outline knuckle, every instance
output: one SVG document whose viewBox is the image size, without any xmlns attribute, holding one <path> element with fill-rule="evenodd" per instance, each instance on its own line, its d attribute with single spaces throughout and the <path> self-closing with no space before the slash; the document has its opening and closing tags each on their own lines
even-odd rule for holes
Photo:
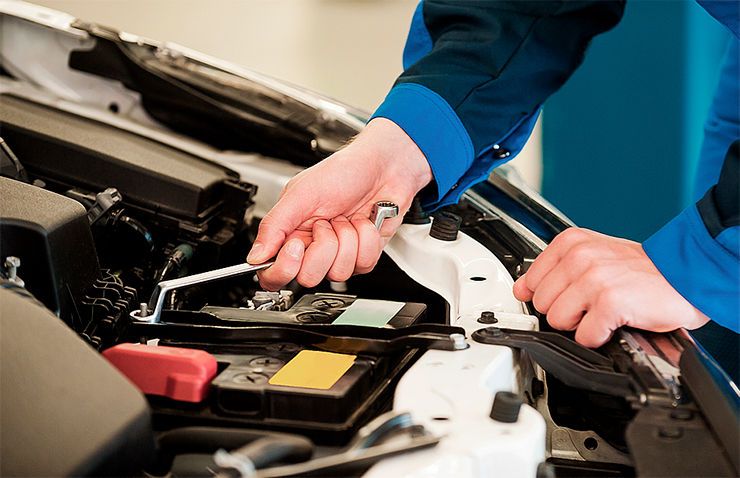
<svg viewBox="0 0 740 478">
<path fill-rule="evenodd" d="M 579 243 L 570 250 L 567 255 L 567 260 L 576 263 L 589 263 L 595 259 L 599 255 L 590 244 L 586 243 Z"/>
<path fill-rule="evenodd" d="M 602 313 L 617 312 L 622 306 L 624 299 L 622 295 L 618 289 L 613 287 L 604 287 L 599 290 L 595 304 Z"/>
<path fill-rule="evenodd" d="M 586 232 L 582 228 L 576 227 L 571 227 L 566 229 L 556 236 L 553 242 L 556 241 L 569 243 L 575 241 L 580 240 L 585 236 Z"/>
<path fill-rule="evenodd" d="M 591 288 L 595 288 L 600 290 L 604 288 L 607 283 L 610 276 L 609 272 L 606 268 L 596 265 L 589 268 L 584 272 L 582 276 L 582 280 Z"/>
</svg>

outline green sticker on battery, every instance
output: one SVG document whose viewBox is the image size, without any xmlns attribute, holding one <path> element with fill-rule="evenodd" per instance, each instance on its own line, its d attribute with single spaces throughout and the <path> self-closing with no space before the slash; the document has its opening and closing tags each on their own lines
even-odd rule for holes
<svg viewBox="0 0 740 478">
<path fill-rule="evenodd" d="M 357 299 L 332 323 L 336 325 L 352 325 L 374 327 L 384 327 L 405 305 L 405 303 L 399 302 L 379 300 Z"/>
</svg>

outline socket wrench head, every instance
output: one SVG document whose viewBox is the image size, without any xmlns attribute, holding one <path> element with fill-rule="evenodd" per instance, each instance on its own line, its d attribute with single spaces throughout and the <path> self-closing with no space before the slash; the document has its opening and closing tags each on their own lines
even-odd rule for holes
<svg viewBox="0 0 740 478">
<path fill-rule="evenodd" d="M 379 231 L 385 219 L 395 217 L 398 215 L 398 207 L 395 203 L 388 201 L 378 201 L 372 208 L 370 219 L 374 224 L 377 230 Z"/>
</svg>

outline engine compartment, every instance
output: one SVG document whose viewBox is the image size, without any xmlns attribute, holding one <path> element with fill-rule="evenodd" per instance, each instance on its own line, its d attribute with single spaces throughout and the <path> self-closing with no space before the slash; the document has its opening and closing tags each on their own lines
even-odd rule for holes
<svg viewBox="0 0 740 478">
<path fill-rule="evenodd" d="M 446 324 L 445 300 L 411 280 L 385 256 L 377 272 L 339 284 L 325 283 L 310 291 L 294 283 L 279 293 L 262 292 L 254 274 L 194 286 L 168 294 L 160 323 L 138 323 L 129 317 L 161 281 L 243 262 L 259 221 L 249 213 L 257 187 L 239 180 L 234 171 L 161 145 L 152 140 L 16 98 L 3 96 L 3 139 L 25 170 L 25 178 L 0 177 L 0 233 L 3 255 L 20 258 L 12 276 L 4 269 L 7 286 L 21 285 L 95 349 L 110 359 L 119 344 L 140 344 L 137 351 L 161 348 L 204 351 L 216 361 L 217 373 L 208 379 L 207 392 L 188 400 L 168 389 L 146 395 L 156 433 L 191 427 L 237 427 L 298 433 L 326 446 L 345 446 L 361 426 L 390 409 L 393 388 L 404 371 L 416 360 L 425 346 L 377 346 L 397 338 L 388 332 L 417 327 L 427 323 Z M 269 382 L 289 362 L 307 367 L 297 356 L 311 351 L 331 357 L 351 357 L 351 365 L 326 384 L 281 382 L 276 385 Z M 327 337 L 355 324 L 363 310 L 376 311 L 378 305 L 388 308 L 382 331 L 349 343 L 327 344 Z M 142 389 L 135 375 L 163 363 L 159 357 L 149 357 L 127 376 Z M 119 370 L 126 370 L 126 353 L 118 364 Z M 186 377 L 172 386 L 181 387 L 191 379 Z M 347 325 L 337 320 L 344 315 Z"/>
<path fill-rule="evenodd" d="M 167 294 L 161 316 L 153 322 L 132 318 L 162 282 L 244 262 L 261 218 L 274 203 L 284 183 L 300 170 L 334 151 L 362 126 L 362 116 L 350 107 L 212 59 L 27 5 L 18 15 L 0 15 L 3 38 L 40 38 L 28 51 L 0 45 L 0 294 L 3 364 L 13 364 L 13 374 L 3 373 L 3 431 L 31 444 L 21 453 L 13 447 L 2 447 L 2 474 L 74 475 L 225 476 L 363 475 L 368 476 L 486 476 L 492 469 L 505 475 L 631 476 L 636 470 L 732 474 L 724 452 L 693 399 L 710 386 L 691 341 L 680 336 L 620 331 L 612 342 L 595 352 L 577 345 L 567 333 L 554 333 L 532 306 L 514 300 L 510 287 L 554 236 L 570 223 L 504 170 L 466 192 L 461 202 L 435 215 L 453 213 L 461 217 L 459 238 L 448 243 L 429 237 L 429 216 L 413 209 L 371 273 L 307 289 L 293 282 L 280 292 L 262 291 L 253 273 L 182 288 Z M 492 418 L 501 391 L 514 391 L 517 413 L 512 423 Z M 725 402 L 712 402 L 712 423 L 733 423 Z M 34 453 L 53 449 L 58 461 L 40 461 Z M 664 427 L 681 429 L 681 435 L 661 436 Z M 733 442 L 732 431 L 723 430 L 722 445 Z M 678 361 L 691 352 L 694 361 L 685 368 Z M 45 53 L 49 38 L 56 56 Z"/>
<path fill-rule="evenodd" d="M 26 176 L 0 177 L 0 222 L 3 256 L 19 257 L 21 263 L 12 273 L 28 290 L 146 394 L 153 431 L 158 438 L 177 431 L 200 427 L 298 434 L 333 452 L 349 445 L 363 426 L 392 409 L 395 386 L 427 348 L 455 349 L 453 334 L 465 339 L 465 330 L 449 323 L 460 312 L 439 294 L 413 279 L 385 254 L 374 271 L 339 284 L 326 281 L 310 290 L 293 283 L 277 294 L 261 290 L 254 273 L 184 288 L 168 294 L 160 321 L 152 323 L 134 321 L 129 314 L 147 300 L 159 282 L 244 262 L 260 219 L 252 212 L 257 187 L 239 179 L 239 173 L 139 135 L 9 95 L 3 95 L 3 138 Z M 175 377 L 175 370 L 192 368 L 200 363 L 157 355 L 165 349 L 186 355 L 203 351 L 216 369 L 205 379 L 196 374 Z M 160 473 L 171 472 L 175 457 L 164 454 L 148 464 Z M 166 388 L 146 388 L 155 370 L 166 376 Z M 412 447 L 430 436 L 415 424 Z M 428 229 L 429 219 L 417 210 L 413 221 Z M 345 357 L 350 362 L 346 369 L 335 369 L 331 361 Z M 513 271 L 521 262 L 502 250 Z M 303 378 L 307 369 L 324 371 L 307 381 Z M 137 343 L 134 356 L 124 348 Z M 182 395 L 183 387 L 201 392 Z M 514 370 L 503 362 L 506 377 Z M 372 316 L 373 327 L 361 322 Z M 284 380 L 291 367 L 299 370 Z M 212 460 L 212 450 L 200 458 Z M 3 168 L 13 173 L 12 163 Z"/>
</svg>

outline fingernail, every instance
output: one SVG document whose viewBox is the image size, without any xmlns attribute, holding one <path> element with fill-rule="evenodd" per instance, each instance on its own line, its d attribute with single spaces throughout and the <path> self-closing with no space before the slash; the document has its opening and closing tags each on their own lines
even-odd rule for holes
<svg viewBox="0 0 740 478">
<path fill-rule="evenodd" d="M 300 258 L 304 250 L 303 242 L 298 239 L 290 241 L 286 244 L 286 250 L 287 254 L 296 259 Z"/>
<path fill-rule="evenodd" d="M 253 246 L 248 255 L 246 259 L 248 263 L 253 263 L 259 261 L 261 257 L 261 252 L 264 248 L 263 243 L 255 242 Z"/>
</svg>

